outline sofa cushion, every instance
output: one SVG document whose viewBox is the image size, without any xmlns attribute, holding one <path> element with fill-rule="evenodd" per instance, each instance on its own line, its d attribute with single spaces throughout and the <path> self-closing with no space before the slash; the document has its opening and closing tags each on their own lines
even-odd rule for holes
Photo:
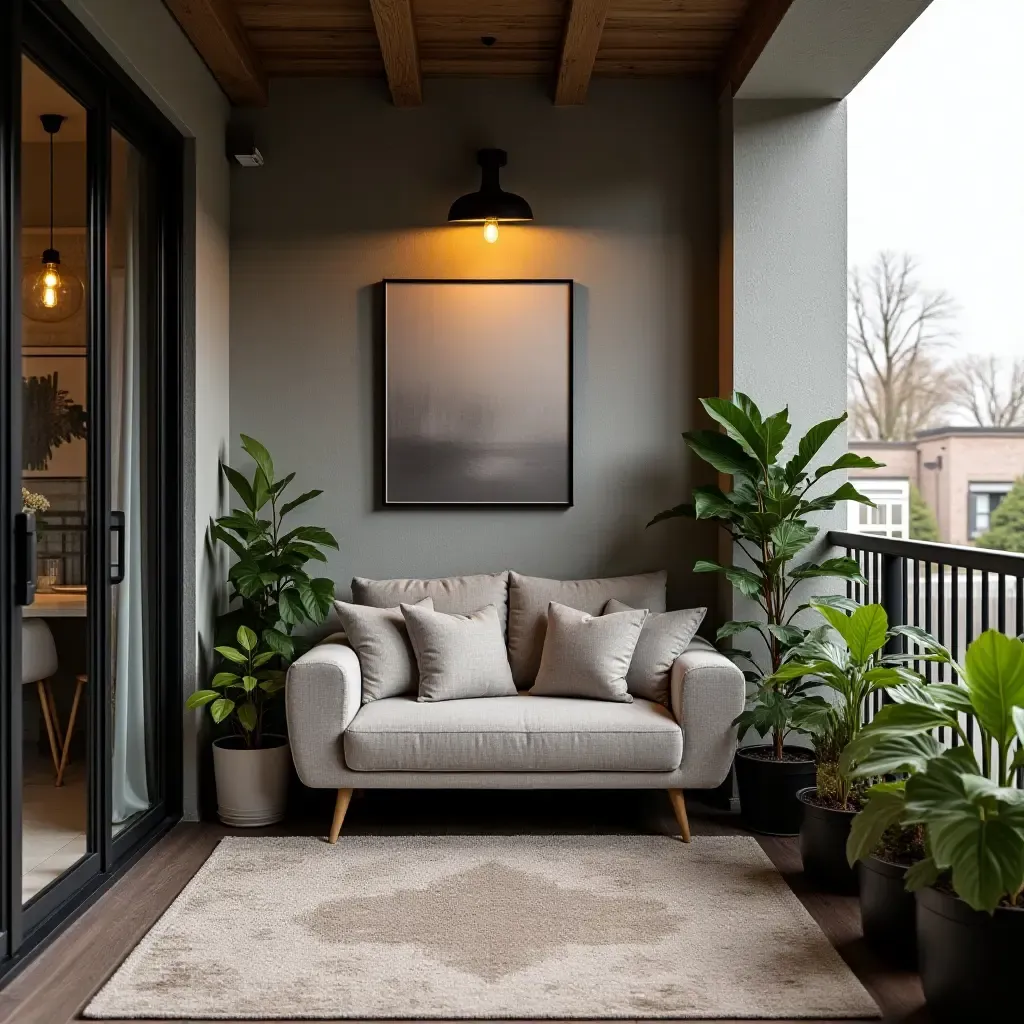
<svg viewBox="0 0 1024 1024">
<path fill-rule="evenodd" d="M 629 703 L 634 699 L 628 691 L 626 678 L 647 612 L 643 610 L 625 609 L 618 613 L 596 616 L 550 601 L 544 646 L 539 669 L 530 694 L 535 695 L 585 698 Z"/>
<path fill-rule="evenodd" d="M 660 705 L 640 699 L 628 704 L 518 694 L 514 696 L 422 703 L 405 696 L 364 704 L 344 734 L 344 755 L 350 771 L 522 772 L 527 771 L 673 771 L 682 763 L 683 735 L 671 713 Z"/>
<path fill-rule="evenodd" d="M 416 657 L 419 670 L 418 701 L 426 702 L 513 695 L 516 691 L 511 675 L 497 611 L 493 604 L 467 615 L 450 614 L 404 603 L 401 608 Z"/>
<path fill-rule="evenodd" d="M 675 661 L 687 648 L 704 618 L 707 608 L 696 608 L 649 614 L 645 621 L 626 676 L 629 693 L 668 705 L 671 669 Z M 628 610 L 630 606 L 616 599 L 611 599 L 604 608 L 604 615 L 615 614 Z"/>
<path fill-rule="evenodd" d="M 397 607 L 403 603 L 413 604 L 430 596 L 437 611 L 456 614 L 468 615 L 488 605 L 496 606 L 503 637 L 506 630 L 508 602 L 508 571 L 498 573 L 424 579 L 399 579 L 377 580 L 355 577 L 351 583 L 354 603 L 377 607 Z"/>
<path fill-rule="evenodd" d="M 357 654 L 362 678 L 362 703 L 409 693 L 416 694 L 418 685 L 417 661 L 408 634 L 404 617 L 400 608 L 378 608 L 336 601 L 335 610 L 345 630 L 345 639 Z M 423 598 L 418 607 L 432 608 L 431 598 Z"/>
<path fill-rule="evenodd" d="M 517 686 L 524 689 L 532 684 L 538 671 L 545 638 L 548 604 L 553 601 L 595 616 L 600 615 L 607 601 L 615 598 L 635 608 L 644 608 L 651 612 L 663 612 L 666 607 L 667 572 L 662 572 L 611 578 L 565 581 L 525 576 L 515 572 L 510 572 L 508 645 L 513 677 Z"/>
</svg>

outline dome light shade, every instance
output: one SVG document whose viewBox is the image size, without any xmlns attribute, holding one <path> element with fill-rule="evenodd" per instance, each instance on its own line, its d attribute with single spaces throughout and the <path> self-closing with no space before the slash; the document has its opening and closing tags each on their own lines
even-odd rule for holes
<svg viewBox="0 0 1024 1024">
<path fill-rule="evenodd" d="M 477 155 L 477 161 L 482 170 L 480 190 L 461 196 L 451 205 L 447 220 L 452 223 L 525 222 L 534 220 L 532 210 L 528 202 L 520 196 L 502 190 L 499 181 L 499 169 L 507 164 L 507 152 L 499 149 L 481 149 Z"/>
</svg>

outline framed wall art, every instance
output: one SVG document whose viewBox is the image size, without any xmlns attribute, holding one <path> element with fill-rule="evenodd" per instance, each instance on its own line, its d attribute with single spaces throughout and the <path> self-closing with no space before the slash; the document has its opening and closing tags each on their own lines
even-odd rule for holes
<svg viewBox="0 0 1024 1024">
<path fill-rule="evenodd" d="M 572 503 L 573 282 L 566 280 L 420 280 L 383 281 L 383 506 L 499 506 L 570 507 Z"/>
</svg>

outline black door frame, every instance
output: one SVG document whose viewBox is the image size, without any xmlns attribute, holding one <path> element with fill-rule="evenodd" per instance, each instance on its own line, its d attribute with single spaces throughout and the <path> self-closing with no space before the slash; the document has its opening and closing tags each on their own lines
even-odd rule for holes
<svg viewBox="0 0 1024 1024">
<path fill-rule="evenodd" d="M 22 56 L 27 55 L 87 108 L 88 340 L 88 405 L 91 423 L 101 427 L 89 430 L 87 491 L 90 516 L 102 508 L 106 528 L 89 529 L 86 561 L 89 584 L 89 696 L 86 721 L 88 743 L 89 855 L 24 908 L 21 903 L 21 686 L 3 686 L 0 703 L 0 977 L 7 972 L 93 898 L 181 814 L 183 509 L 181 505 L 183 462 L 181 311 L 184 140 L 162 113 L 58 0 L 10 0 L 0 5 L 0 37 L 7 41 L 0 54 L 0 406 L 11 411 L 0 418 L 0 563 L 0 678 L 20 680 L 20 613 L 14 603 L 14 517 L 20 509 L 21 436 L 20 421 L 20 105 Z M 154 805 L 114 838 L 112 834 L 112 779 L 110 637 L 109 412 L 106 351 L 109 273 L 107 234 L 110 206 L 110 142 L 113 129 L 144 154 L 155 171 L 158 198 L 155 351 L 149 352 L 157 398 L 146 410 L 152 444 L 143 467 L 156 496 L 146 525 L 157 592 L 149 622 L 156 684 Z"/>
</svg>

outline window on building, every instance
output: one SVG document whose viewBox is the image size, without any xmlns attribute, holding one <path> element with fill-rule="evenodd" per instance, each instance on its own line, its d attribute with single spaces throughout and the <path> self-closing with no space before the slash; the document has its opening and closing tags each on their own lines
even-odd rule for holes
<svg viewBox="0 0 1024 1024">
<path fill-rule="evenodd" d="M 991 523 L 991 515 L 1011 488 L 1013 483 L 1007 482 L 995 483 L 991 482 L 969 483 L 968 505 L 969 539 L 974 540 L 989 530 Z"/>
<path fill-rule="evenodd" d="M 906 538 L 909 519 L 909 482 L 905 479 L 868 478 L 852 481 L 859 491 L 875 503 L 875 508 L 854 502 L 848 503 L 848 529 L 852 532 L 870 535 L 897 538 Z"/>
</svg>

